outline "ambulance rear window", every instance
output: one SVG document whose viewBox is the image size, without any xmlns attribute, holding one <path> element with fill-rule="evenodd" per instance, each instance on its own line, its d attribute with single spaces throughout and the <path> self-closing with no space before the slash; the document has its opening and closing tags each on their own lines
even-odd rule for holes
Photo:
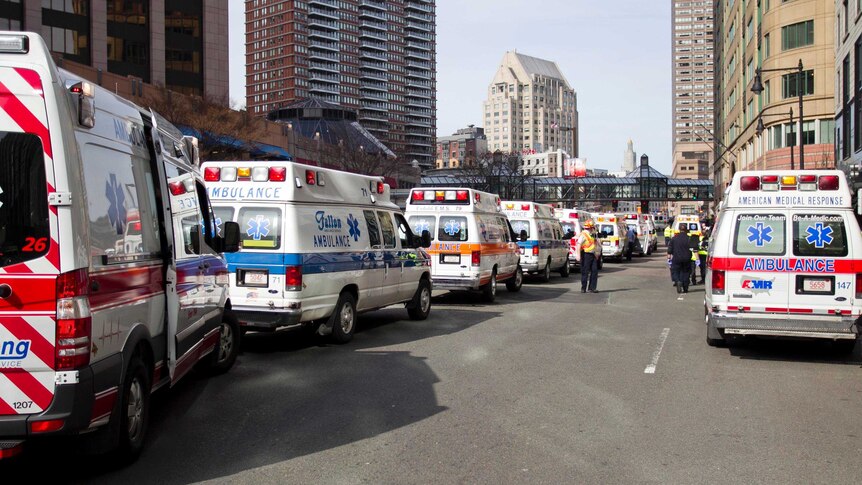
<svg viewBox="0 0 862 485">
<path fill-rule="evenodd" d="M 436 217 L 432 215 L 426 216 L 410 216 L 408 220 L 409 225 L 413 233 L 421 236 L 422 232 L 427 230 L 431 234 L 432 240 L 435 238 L 436 232 Z"/>
<path fill-rule="evenodd" d="M 277 208 L 260 208 L 249 207 L 240 209 L 237 222 L 240 224 L 241 241 L 242 247 L 248 249 L 278 249 L 280 246 L 280 232 L 281 210 Z"/>
<path fill-rule="evenodd" d="M 847 241 L 843 217 L 838 214 L 794 214 L 792 218 L 793 224 L 793 253 L 797 256 L 806 256 L 831 257 L 846 256 L 848 252 Z"/>
<path fill-rule="evenodd" d="M 520 235 L 522 231 L 526 231 L 528 239 L 531 235 L 530 226 L 529 221 L 525 220 L 511 220 L 510 222 L 515 233 Z"/>
<path fill-rule="evenodd" d="M 611 224 L 602 224 L 597 227 L 599 227 L 598 231 L 600 235 L 600 237 L 606 237 L 613 236 L 614 234 L 614 228 L 615 226 Z"/>
<path fill-rule="evenodd" d="M 0 201 L 0 266 L 6 266 L 39 258 L 47 253 L 50 245 L 49 218 L 45 170 L 42 145 L 39 137 L 31 134 L 0 132 Z"/>
<path fill-rule="evenodd" d="M 740 255 L 785 255 L 786 216 L 782 214 L 742 214 L 737 216 L 734 241 L 734 253 Z"/>
<path fill-rule="evenodd" d="M 438 233 L 438 241 L 466 241 L 468 238 L 468 230 L 466 217 L 453 216 L 440 216 L 440 223 Z"/>
<path fill-rule="evenodd" d="M 565 234 L 569 232 L 576 233 L 577 229 L 574 223 L 566 222 L 562 222 L 561 225 L 563 234 Z"/>
</svg>

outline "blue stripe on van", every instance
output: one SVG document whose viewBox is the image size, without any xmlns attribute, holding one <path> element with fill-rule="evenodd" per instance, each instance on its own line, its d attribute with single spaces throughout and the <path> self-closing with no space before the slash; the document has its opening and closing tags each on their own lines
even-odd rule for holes
<svg viewBox="0 0 862 485">
<path fill-rule="evenodd" d="M 229 272 L 236 272 L 237 267 L 245 269 L 260 268 L 268 270 L 270 274 L 280 275 L 285 273 L 285 266 L 302 266 L 303 274 L 315 274 L 368 269 L 382 269 L 388 264 L 404 262 L 404 267 L 412 267 L 423 264 L 430 265 L 430 260 L 417 255 L 416 259 L 408 257 L 414 252 L 408 251 L 384 251 L 366 252 L 355 252 L 317 253 L 308 254 L 292 253 L 229 253 L 225 255 L 228 263 Z"/>
<path fill-rule="evenodd" d="M 526 241 L 518 241 L 518 246 L 525 249 L 531 249 L 537 246 L 541 249 L 547 249 L 567 247 L 569 246 L 569 241 L 565 241 L 545 240 L 540 241 L 538 240 L 528 240 Z"/>
</svg>

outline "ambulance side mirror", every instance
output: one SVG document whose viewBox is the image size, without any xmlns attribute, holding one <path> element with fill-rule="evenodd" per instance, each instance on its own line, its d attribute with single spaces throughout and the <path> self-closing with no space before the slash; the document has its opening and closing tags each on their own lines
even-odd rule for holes
<svg viewBox="0 0 862 485">
<path fill-rule="evenodd" d="M 563 239 L 566 240 L 570 240 L 574 237 L 574 233 L 573 231 L 570 231 L 566 232 Z"/>
<path fill-rule="evenodd" d="M 519 234 L 519 240 L 523 242 L 528 240 L 528 235 L 526 230 L 521 230 Z"/>
<path fill-rule="evenodd" d="M 425 248 L 429 248 L 431 245 L 431 233 L 427 230 L 423 230 L 421 234 L 418 238 L 418 247 Z"/>
<path fill-rule="evenodd" d="M 195 225 L 190 228 L 190 247 L 186 248 L 193 254 L 201 254 L 200 237 L 200 225 Z"/>
<path fill-rule="evenodd" d="M 233 253 L 239 251 L 240 247 L 240 227 L 238 223 L 230 221 L 224 223 L 222 230 L 223 230 L 222 243 L 221 253 Z"/>
</svg>

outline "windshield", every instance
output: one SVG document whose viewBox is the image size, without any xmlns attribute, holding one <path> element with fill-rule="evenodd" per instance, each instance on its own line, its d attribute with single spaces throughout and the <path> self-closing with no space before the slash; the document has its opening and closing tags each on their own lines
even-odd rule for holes
<svg viewBox="0 0 862 485">
<path fill-rule="evenodd" d="M 36 259 L 48 253 L 50 242 L 49 215 L 45 169 L 42 144 L 38 136 L 32 134 L 0 132 L 0 267 Z"/>
<path fill-rule="evenodd" d="M 598 226 L 599 237 L 605 237 L 614 235 L 614 230 L 615 226 L 611 224 L 602 224 Z"/>
</svg>

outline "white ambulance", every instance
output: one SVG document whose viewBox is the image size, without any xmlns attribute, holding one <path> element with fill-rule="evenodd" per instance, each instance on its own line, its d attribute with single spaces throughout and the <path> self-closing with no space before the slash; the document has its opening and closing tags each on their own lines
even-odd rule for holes
<svg viewBox="0 0 862 485">
<path fill-rule="evenodd" d="M 601 240 L 602 248 L 602 258 L 606 260 L 611 259 L 620 262 L 625 254 L 625 245 L 626 227 L 621 218 L 612 213 L 605 213 L 601 214 L 595 214 L 593 218 L 597 233 L 597 239 Z"/>
<path fill-rule="evenodd" d="M 512 292 L 520 291 L 523 277 L 519 262 L 520 250 L 516 240 L 518 236 L 513 232 L 508 220 L 500 208 L 500 200 L 497 195 L 466 188 L 413 188 L 408 199 L 405 214 L 413 231 L 420 234 L 428 231 L 433 242 L 430 248 L 432 276 L 435 288 L 455 290 L 481 290 L 485 301 L 493 302 L 496 297 L 498 282 L 505 282 L 507 289 Z"/>
<path fill-rule="evenodd" d="M 641 214 L 630 213 L 628 214 L 620 214 L 619 218 L 623 220 L 626 226 L 626 230 L 632 228 L 635 230 L 637 242 L 634 251 L 636 251 L 638 256 L 650 255 L 652 251 L 652 242 L 653 238 L 650 232 L 647 222 L 641 219 Z"/>
<path fill-rule="evenodd" d="M 674 230 L 674 234 L 678 234 L 682 226 L 687 228 L 689 236 L 695 236 L 699 237 L 702 232 L 702 226 L 698 215 L 683 214 L 676 217 L 673 224 Z"/>
<path fill-rule="evenodd" d="M 569 249 L 571 237 L 564 234 L 560 222 L 556 217 L 554 208 L 550 205 L 527 201 L 502 201 L 501 206 L 507 216 L 516 234 L 527 233 L 527 240 L 518 241 L 521 253 L 520 263 L 524 273 L 539 275 L 542 281 L 548 282 L 552 272 L 557 272 L 566 279 L 570 274 L 569 257 Z"/>
<path fill-rule="evenodd" d="M 728 191 L 709 245 L 708 270 L 706 281 L 705 315 L 708 345 L 724 345 L 726 336 L 747 335 L 831 339 L 843 350 L 852 351 L 859 331 L 859 319 L 862 314 L 862 233 L 851 207 L 851 194 L 843 172 L 831 170 L 737 172 Z"/>
<path fill-rule="evenodd" d="M 225 161 L 204 163 L 202 167 L 209 195 L 213 202 L 217 225 L 222 221 L 238 221 L 241 231 L 241 251 L 228 256 L 232 307 L 246 330 L 268 330 L 300 324 L 327 334 L 340 343 L 349 341 L 354 335 L 357 313 L 402 303 L 406 305 L 410 317 L 419 320 L 427 319 L 431 306 L 431 282 L 430 261 L 419 236 L 414 236 L 398 207 L 390 201 L 390 190 L 380 177 L 366 176 L 290 162 Z"/>
<path fill-rule="evenodd" d="M 583 210 L 562 208 L 563 209 L 555 209 L 555 215 L 560 222 L 562 230 L 564 235 L 573 235 L 569 240 L 569 263 L 570 269 L 577 269 L 580 265 L 579 259 L 580 255 L 576 254 L 577 248 L 577 239 L 583 229 L 583 224 L 588 220 L 592 220 L 592 215 L 588 212 Z M 597 263 L 598 268 L 601 269 L 603 265 L 603 258 L 600 254 Z"/>
<path fill-rule="evenodd" d="M 225 237 L 213 236 L 214 221 L 196 162 L 196 145 L 160 117 L 56 67 L 43 40 L 34 33 L 0 32 L 0 458 L 16 454 L 25 441 L 60 436 L 87 436 L 81 443 L 95 450 L 117 449 L 123 458 L 135 458 L 144 443 L 152 390 L 175 383 L 203 358 L 214 371 L 225 371 L 234 363 L 239 347 L 239 329 L 227 299 L 227 266 L 220 252 L 238 249 L 239 227 L 225 227 Z"/>
</svg>

